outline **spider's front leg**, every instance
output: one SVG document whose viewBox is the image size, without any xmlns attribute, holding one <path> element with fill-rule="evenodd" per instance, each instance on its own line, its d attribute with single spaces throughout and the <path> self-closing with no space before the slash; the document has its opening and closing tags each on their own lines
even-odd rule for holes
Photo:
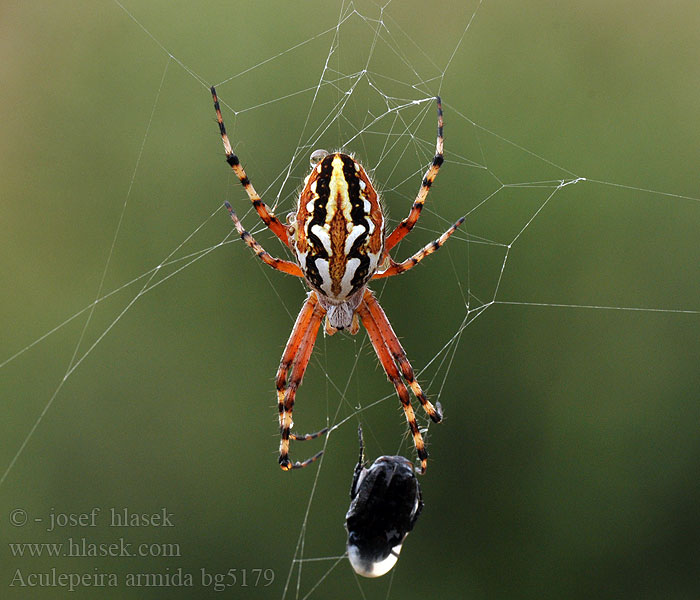
<svg viewBox="0 0 700 600">
<path fill-rule="evenodd" d="M 414 443 L 418 457 L 421 463 L 421 472 L 426 473 L 428 453 L 411 404 L 409 393 L 404 381 L 406 381 L 432 421 L 437 423 L 442 420 L 442 412 L 439 402 L 434 406 L 428 400 L 415 378 L 413 370 L 399 341 L 384 312 L 370 290 L 366 289 L 362 302 L 358 308 L 358 313 L 367 331 L 378 358 L 388 377 L 394 386 L 399 397 Z"/>
<path fill-rule="evenodd" d="M 298 316 L 282 357 L 276 379 L 280 429 L 281 436 L 279 462 L 281 469 L 286 470 L 305 467 L 315 461 L 323 454 L 322 450 L 307 460 L 300 462 L 292 463 L 289 454 L 290 440 L 303 441 L 313 439 L 327 433 L 328 427 L 312 434 L 297 435 L 290 432 L 293 425 L 292 415 L 296 392 L 302 381 L 303 376 L 311 356 L 320 325 L 326 311 L 320 304 L 316 293 L 312 291 L 309 295 Z"/>
</svg>

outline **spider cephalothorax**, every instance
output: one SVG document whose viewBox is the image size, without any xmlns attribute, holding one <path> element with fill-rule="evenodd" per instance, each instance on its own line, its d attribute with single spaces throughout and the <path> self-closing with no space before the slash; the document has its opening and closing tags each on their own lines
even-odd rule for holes
<svg viewBox="0 0 700 600">
<path fill-rule="evenodd" d="M 353 334 L 357 333 L 361 319 L 382 366 L 398 393 L 424 473 L 428 456 L 411 404 L 407 384 L 432 420 L 438 423 L 442 418 L 440 404 L 431 405 L 415 378 L 412 367 L 384 312 L 367 285 L 370 280 L 396 275 L 409 270 L 444 244 L 465 218 L 460 219 L 439 238 L 402 262 L 394 262 L 388 253 L 413 227 L 418 220 L 428 192 L 443 162 L 442 107 L 438 96 L 438 132 L 435 155 L 425 175 L 409 215 L 387 236 L 381 206 L 376 192 L 362 166 L 349 155 L 318 150 L 312 154 L 312 171 L 305 180 L 296 211 L 287 227 L 270 211 L 253 187 L 231 146 L 224 125 L 216 92 L 212 86 L 211 90 L 227 161 L 240 181 L 262 221 L 295 255 L 297 263 L 273 257 L 245 230 L 230 204 L 225 204 L 242 239 L 262 261 L 279 271 L 304 278 L 312 289 L 298 316 L 282 357 L 276 379 L 281 437 L 279 463 L 283 470 L 303 467 L 320 458 L 322 451 L 304 461 L 293 463 L 289 456 L 289 440 L 309 440 L 324 434 L 327 428 L 312 434 L 299 435 L 292 432 L 292 414 L 296 394 L 311 356 L 321 321 L 326 316 L 326 332 L 332 335 L 339 329 L 348 329 Z"/>
</svg>

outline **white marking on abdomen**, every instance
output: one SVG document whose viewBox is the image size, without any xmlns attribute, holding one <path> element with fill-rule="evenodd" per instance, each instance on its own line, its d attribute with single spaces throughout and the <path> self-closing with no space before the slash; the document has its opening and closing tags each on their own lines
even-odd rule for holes
<svg viewBox="0 0 700 600">
<path fill-rule="evenodd" d="M 356 258 L 352 258 L 348 260 L 347 259 L 345 271 L 341 280 L 341 291 L 336 297 L 340 299 L 347 297 L 351 292 L 353 287 L 351 282 L 357 269 L 360 265 L 360 259 Z"/>
<path fill-rule="evenodd" d="M 368 252 L 369 262 L 370 262 L 369 267 L 369 273 L 373 274 L 377 270 L 381 253 L 374 253 Z"/>
<path fill-rule="evenodd" d="M 366 228 L 362 225 L 354 225 L 351 230 L 348 236 L 346 237 L 344 250 L 346 255 L 348 255 L 356 239 L 361 235 L 366 232 Z"/>
<path fill-rule="evenodd" d="M 331 296 L 331 288 L 332 282 L 330 277 L 329 268 L 329 261 L 321 258 L 317 258 L 314 263 L 321 279 L 322 283 L 320 287 L 326 295 Z"/>
<path fill-rule="evenodd" d="M 322 226 L 318 224 L 314 224 L 312 228 L 311 227 L 311 232 L 320 240 L 329 256 L 331 256 L 332 252 L 329 232 L 327 226 Z"/>
</svg>

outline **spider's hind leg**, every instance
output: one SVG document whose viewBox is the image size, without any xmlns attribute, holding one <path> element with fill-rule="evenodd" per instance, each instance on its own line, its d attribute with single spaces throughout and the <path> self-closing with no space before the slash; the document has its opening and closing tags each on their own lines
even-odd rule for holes
<svg viewBox="0 0 700 600">
<path fill-rule="evenodd" d="M 421 186 L 414 202 L 408 216 L 401 221 L 394 231 L 389 234 L 385 241 L 385 252 L 389 252 L 394 246 L 410 232 L 417 222 L 419 218 L 429 191 L 444 161 L 443 152 L 444 143 L 443 130 L 443 116 L 441 98 L 436 96 L 438 121 L 436 147 L 434 157 L 430 166 L 424 176 Z"/>
<path fill-rule="evenodd" d="M 210 88 L 220 132 L 224 148 L 227 162 L 234 172 L 247 194 L 254 208 L 264 223 L 286 246 L 291 247 L 286 228 L 273 213 L 262 200 L 251 183 L 238 157 L 233 150 L 227 134 L 220 108 L 218 97 L 214 86 Z"/>
</svg>

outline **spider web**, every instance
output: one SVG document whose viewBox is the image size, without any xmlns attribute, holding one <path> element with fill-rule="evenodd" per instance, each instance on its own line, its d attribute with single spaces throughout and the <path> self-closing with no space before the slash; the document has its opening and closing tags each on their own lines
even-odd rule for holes
<svg viewBox="0 0 700 600">
<path fill-rule="evenodd" d="M 438 13 L 417 4 L 346 2 L 308 6 L 201 6 L 195 15 L 159 2 L 143 5 L 116 0 L 80 10 L 86 29 L 57 8 L 11 10 L 7 29 L 32 33 L 57 55 L 16 59 L 29 74 L 6 67 L 18 90 L 30 89 L 28 107 L 10 95 L 8 135 L 16 149 L 7 163 L 5 349 L 0 365 L 4 418 L 0 494 L 3 517 L 20 506 L 32 516 L 123 507 L 138 513 L 169 509 L 176 527 L 119 530 L 129 541 L 181 544 L 177 557 L 17 559 L 8 543 L 62 541 L 69 535 L 106 543 L 117 537 L 104 521 L 94 530 L 11 528 L 3 533 L 3 575 L 9 583 L 17 570 L 116 573 L 121 585 L 100 595 L 145 597 L 122 584 L 129 572 L 193 572 L 195 589 L 203 590 L 202 574 L 237 572 L 232 597 L 291 598 L 536 595 L 550 589 L 553 597 L 632 596 L 641 589 L 692 596 L 694 564 L 682 541 L 698 533 L 693 466 L 697 464 L 700 240 L 697 164 L 697 62 L 686 48 L 697 48 L 698 7 L 680 2 L 670 12 L 624 4 L 606 13 L 592 3 L 577 10 L 478 2 L 442 3 Z M 299 431 L 331 428 L 324 440 L 292 445 L 294 460 L 325 449 L 321 462 L 287 476 L 275 467 L 277 443 L 272 375 L 305 293 L 304 284 L 266 269 L 241 245 L 221 204 L 228 199 L 268 252 L 285 257 L 225 165 L 207 89 L 216 84 L 230 137 L 255 187 L 281 217 L 292 210 L 313 149 L 349 151 L 370 170 L 393 226 L 407 214 L 435 146 L 435 94 L 444 99 L 446 160 L 417 226 L 392 254 L 404 259 L 465 215 L 466 221 L 446 246 L 410 273 L 373 285 L 431 400 L 442 402 L 447 418 L 439 427 L 419 416 L 432 455 L 422 485 L 427 506 L 393 573 L 377 581 L 360 580 L 346 564 L 342 526 L 357 449 L 356 428 L 362 422 L 368 455 L 414 454 L 399 405 L 365 335 L 320 336 L 294 412 Z M 192 590 L 172 582 L 146 590 L 154 597 L 192 597 Z M 665 62 L 644 64 L 642 49 L 664 41 Z M 255 569 L 274 570 L 274 582 L 252 586 Z M 25 123 L 32 122 L 42 142 L 26 141 Z M 25 45 L 8 33 L 18 57 Z M 656 99 L 647 81 L 667 91 Z M 17 598 L 37 591 L 13 586 Z M 459 557 L 446 562 L 444 547 Z"/>
</svg>

